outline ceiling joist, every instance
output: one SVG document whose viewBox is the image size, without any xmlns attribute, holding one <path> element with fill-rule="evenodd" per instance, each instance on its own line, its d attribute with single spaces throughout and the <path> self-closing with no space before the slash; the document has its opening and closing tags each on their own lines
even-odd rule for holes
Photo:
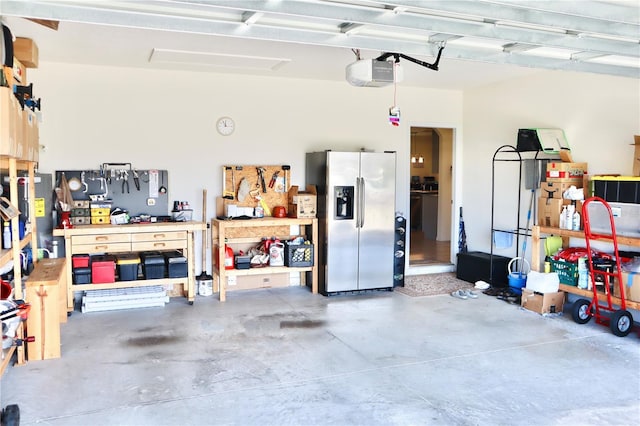
<svg viewBox="0 0 640 426">
<path fill-rule="evenodd" d="M 590 0 L 575 2 L 512 0 L 410 0 L 371 1 L 321 0 L 290 1 L 248 0 L 169 0 L 107 1 L 3 0 L 0 4 L 0 15 L 59 21 L 72 21 L 85 23 L 170 31 L 388 52 L 400 52 L 411 55 L 434 57 L 437 53 L 436 44 L 449 43 L 442 57 L 522 66 L 590 72 L 640 78 L 640 7 L 627 3 L 613 4 Z M 567 59 L 529 55 L 528 52 L 539 47 L 562 51 Z M 628 59 L 625 66 L 605 62 L 608 57 Z"/>
</svg>

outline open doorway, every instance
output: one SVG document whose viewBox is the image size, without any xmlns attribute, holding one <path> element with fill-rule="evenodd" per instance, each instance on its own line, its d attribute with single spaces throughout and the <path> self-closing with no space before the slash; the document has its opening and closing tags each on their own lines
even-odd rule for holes
<svg viewBox="0 0 640 426">
<path fill-rule="evenodd" d="M 409 217 L 410 235 L 409 249 L 410 249 L 409 266 L 421 266 L 451 264 L 452 206 L 453 166 L 453 129 L 447 128 L 417 127 L 411 127 L 410 190 L 410 213 Z"/>
</svg>

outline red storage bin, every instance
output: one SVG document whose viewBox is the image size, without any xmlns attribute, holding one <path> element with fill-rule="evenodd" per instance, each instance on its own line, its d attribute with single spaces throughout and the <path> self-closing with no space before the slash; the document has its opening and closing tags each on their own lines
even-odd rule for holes
<svg viewBox="0 0 640 426">
<path fill-rule="evenodd" d="M 93 256 L 91 260 L 91 268 L 92 282 L 93 284 L 108 283 L 115 283 L 116 258 L 113 256 L 106 255 L 102 256 Z"/>
<path fill-rule="evenodd" d="M 90 263 L 90 256 L 87 254 L 76 254 L 72 255 L 72 267 L 75 268 L 88 268 Z"/>
</svg>

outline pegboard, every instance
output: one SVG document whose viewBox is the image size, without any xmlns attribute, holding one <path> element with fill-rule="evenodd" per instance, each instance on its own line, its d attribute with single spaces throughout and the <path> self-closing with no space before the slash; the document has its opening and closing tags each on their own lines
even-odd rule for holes
<svg viewBox="0 0 640 426">
<path fill-rule="evenodd" d="M 221 169 L 223 186 L 221 195 L 225 200 L 225 204 L 235 204 L 241 207 L 254 207 L 258 205 L 258 201 L 254 195 L 258 195 L 266 204 L 271 209 L 276 206 L 287 206 L 287 194 L 288 190 L 291 185 L 291 171 L 289 166 L 285 165 L 225 165 Z M 241 200 L 238 197 L 239 190 L 243 179 L 247 180 L 251 193 Z M 265 188 L 262 187 L 262 183 L 257 172 L 258 167 L 264 169 L 263 173 Z M 275 179 L 272 183 L 272 177 L 277 174 Z"/>
<path fill-rule="evenodd" d="M 140 189 L 136 188 L 133 174 L 127 167 L 129 191 L 127 193 L 127 184 L 117 170 L 114 176 L 109 175 L 111 181 L 99 170 L 73 170 L 55 171 L 55 186 L 59 186 L 61 177 L 63 172 L 68 182 L 77 179 L 80 183 L 80 189 L 70 191 L 74 201 L 85 200 L 90 200 L 90 195 L 101 195 L 106 194 L 105 199 L 113 200 L 113 208 L 118 207 L 128 211 L 131 217 L 143 214 L 154 216 L 165 216 L 170 214 L 169 209 L 168 192 L 163 192 L 159 190 L 162 186 L 169 188 L 168 171 L 155 169 L 147 170 L 137 170 Z M 148 205 L 148 199 L 152 199 L 153 205 Z"/>
</svg>

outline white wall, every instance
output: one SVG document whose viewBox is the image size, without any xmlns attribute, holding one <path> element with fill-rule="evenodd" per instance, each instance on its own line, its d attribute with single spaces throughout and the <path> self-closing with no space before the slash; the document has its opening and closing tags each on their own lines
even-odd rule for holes
<svg viewBox="0 0 640 426">
<path fill-rule="evenodd" d="M 225 164 L 291 164 L 292 184 L 304 185 L 304 152 L 328 149 L 357 150 L 363 147 L 375 150 L 396 150 L 398 154 L 396 209 L 406 214 L 409 207 L 409 128 L 412 123 L 433 123 L 451 127 L 462 126 L 462 92 L 402 87 L 398 88 L 398 105 L 401 109 L 401 127 L 388 125 L 388 110 L 393 102 L 393 88 L 355 88 L 344 82 L 285 79 L 227 74 L 157 71 L 49 63 L 41 63 L 38 69 L 29 70 L 29 79 L 34 82 L 34 91 L 42 100 L 44 120 L 40 128 L 40 141 L 47 149 L 40 152 L 40 171 L 95 169 L 103 162 L 130 162 L 138 169 L 169 169 L 168 200 L 189 200 L 195 209 L 194 217 L 201 218 L 201 191 L 206 188 L 209 195 L 208 211 L 211 218 L 214 211 L 214 197 L 221 194 L 221 166 Z M 237 129 L 231 137 L 221 137 L 215 130 L 215 120 L 224 114 L 235 118 Z"/>
<path fill-rule="evenodd" d="M 453 194 L 455 209 L 460 202 L 464 207 L 469 249 L 488 251 L 490 242 L 491 158 L 496 148 L 504 144 L 515 144 L 518 127 L 555 127 L 565 129 L 575 160 L 588 162 L 590 173 L 630 173 L 633 135 L 640 134 L 640 84 L 639 80 L 578 73 L 543 71 L 532 76 L 474 89 L 463 92 L 398 86 L 398 99 L 402 120 L 399 129 L 388 125 L 388 108 L 393 104 L 393 88 L 354 88 L 343 82 L 296 80 L 227 74 L 156 71 L 47 63 L 41 63 L 39 68 L 28 71 L 38 97 L 42 97 L 44 121 L 41 126 L 41 143 L 47 147 L 40 157 L 40 170 L 46 173 L 61 169 L 97 168 L 102 162 L 132 162 L 136 168 L 167 168 L 170 174 L 168 199 L 189 200 L 195 208 L 194 217 L 201 218 L 201 190 L 207 188 L 209 218 L 214 210 L 213 197 L 221 193 L 220 168 L 223 164 L 292 164 L 292 184 L 304 185 L 304 153 L 313 150 L 334 149 L 349 150 L 364 147 L 376 150 L 397 150 L 398 156 L 396 207 L 405 214 L 409 211 L 409 126 L 457 128 L 454 139 L 454 156 L 460 159 L 454 166 L 454 185 L 460 185 L 463 191 Z M 214 129 L 215 120 L 221 115 L 231 115 L 236 121 L 238 130 L 230 137 L 220 137 Z M 511 193 L 500 200 L 499 211 L 515 204 Z M 529 197 L 524 196 L 522 202 L 525 219 Z"/>
<path fill-rule="evenodd" d="M 614 173 L 631 175 L 633 150 L 633 134 L 640 134 L 640 80 L 633 79 L 565 72 L 544 71 L 523 79 L 517 79 L 464 92 L 464 113 L 463 188 L 462 195 L 469 248 L 473 250 L 488 251 L 490 247 L 490 232 L 492 155 L 498 147 L 505 144 L 515 145 L 519 128 L 535 127 L 564 129 L 571 148 L 574 161 L 588 162 L 590 174 Z M 514 224 L 517 205 L 517 170 L 511 165 L 502 163 L 499 174 L 497 166 L 496 220 L 499 225 Z M 521 224 L 524 228 L 530 196 L 524 192 L 521 203 L 522 209 Z M 496 252 L 513 258 L 515 249 Z"/>
</svg>

